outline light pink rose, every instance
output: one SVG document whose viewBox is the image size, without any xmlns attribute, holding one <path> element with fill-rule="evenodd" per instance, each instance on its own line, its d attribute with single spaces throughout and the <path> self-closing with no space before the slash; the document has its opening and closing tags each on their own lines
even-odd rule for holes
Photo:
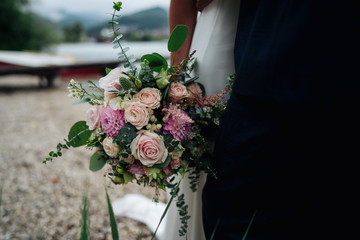
<svg viewBox="0 0 360 240">
<path fill-rule="evenodd" d="M 120 147 L 116 144 L 113 143 L 113 139 L 109 137 L 106 137 L 103 142 L 103 147 L 106 154 L 112 158 L 114 158 L 118 157 L 119 151 L 120 151 Z"/>
<path fill-rule="evenodd" d="M 152 109 L 156 109 L 156 108 L 160 107 L 161 96 L 160 91 L 159 89 L 153 88 L 145 88 L 141 90 L 141 91 L 134 95 L 134 99 L 135 98 L 139 99 L 140 103 Z"/>
<path fill-rule="evenodd" d="M 146 107 L 142 105 L 138 102 L 129 102 L 125 107 L 125 120 L 126 122 L 130 122 L 133 125 L 139 130 L 140 129 L 148 124 L 150 118 L 150 114 Z"/>
<path fill-rule="evenodd" d="M 201 97 L 202 95 L 202 91 L 200 87 L 197 83 L 194 82 L 190 84 L 187 87 L 188 95 L 190 99 L 197 99 Z"/>
<path fill-rule="evenodd" d="M 128 78 L 125 74 L 124 75 L 119 67 L 117 67 L 109 72 L 107 75 L 99 79 L 99 82 L 100 88 L 105 89 L 103 90 L 110 92 L 108 91 L 116 90 L 121 88 L 121 86 L 119 82 L 119 78 L 122 77 Z"/>
<path fill-rule="evenodd" d="M 88 109 L 86 113 L 87 117 L 87 119 L 86 123 L 88 126 L 90 130 L 94 130 L 98 128 L 100 126 L 99 122 L 100 123 L 102 111 L 104 109 L 98 105 L 94 105 Z"/>
<path fill-rule="evenodd" d="M 170 100 L 173 102 L 178 102 L 182 100 L 182 99 L 187 97 L 188 95 L 188 93 L 186 88 L 183 84 L 176 82 L 172 82 L 169 91 Z"/>
<path fill-rule="evenodd" d="M 152 132 L 146 131 L 139 131 L 138 135 L 132 142 L 130 146 L 132 155 L 137 159 L 145 166 L 150 167 L 156 164 L 160 163 L 164 163 L 168 155 L 168 151 L 165 146 L 162 138 L 157 134 Z"/>
</svg>

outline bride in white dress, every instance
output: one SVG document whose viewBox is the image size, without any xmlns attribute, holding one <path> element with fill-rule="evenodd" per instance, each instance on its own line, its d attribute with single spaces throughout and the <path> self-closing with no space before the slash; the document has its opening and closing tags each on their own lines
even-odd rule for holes
<svg viewBox="0 0 360 240">
<path fill-rule="evenodd" d="M 195 56 L 197 59 L 197 64 L 193 74 L 199 77 L 198 81 L 204 85 L 207 94 L 212 95 L 224 89 L 227 76 L 235 72 L 233 52 L 240 4 L 240 0 L 213 0 L 211 1 L 205 0 L 205 2 L 211 2 L 201 12 L 197 18 L 196 24 L 191 43 L 190 52 L 196 50 Z M 182 182 L 180 189 L 179 195 L 184 193 L 185 198 L 185 202 L 188 206 L 188 212 L 191 217 L 188 221 L 187 239 L 191 240 L 201 240 L 205 239 L 202 221 L 202 201 L 201 197 L 203 187 L 206 181 L 206 175 L 201 173 L 198 189 L 194 194 L 190 188 L 190 183 L 186 176 Z M 175 200 L 171 205 L 165 218 L 164 225 L 164 231 L 162 235 L 157 237 L 161 240 L 167 240 L 186 239 L 185 237 L 179 237 L 179 230 L 181 223 Z M 199 0 L 172 0 L 173 7 L 178 6 L 176 2 L 183 6 L 189 2 L 195 6 L 197 1 L 199 5 Z M 185 24 L 190 19 L 179 19 L 178 24 Z M 190 25 L 190 37 L 192 33 Z M 184 13 L 180 12 L 177 14 L 181 15 Z M 176 9 L 177 12 L 183 9 Z M 171 197 L 168 193 L 168 200 Z M 172 14 L 171 8 L 169 13 Z"/>
</svg>

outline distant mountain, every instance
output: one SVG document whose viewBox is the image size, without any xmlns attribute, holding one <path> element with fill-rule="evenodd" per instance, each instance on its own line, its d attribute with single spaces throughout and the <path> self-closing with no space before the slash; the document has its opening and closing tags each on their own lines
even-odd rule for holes
<svg viewBox="0 0 360 240">
<path fill-rule="evenodd" d="M 118 21 L 120 25 L 123 25 L 131 29 L 146 30 L 163 29 L 168 27 L 168 13 L 165 9 L 158 7 L 157 7 L 149 9 L 145 10 L 129 15 L 120 17 L 120 18 L 116 20 Z"/>
<path fill-rule="evenodd" d="M 140 40 L 144 41 L 160 39 L 167 37 L 168 33 L 168 14 L 167 10 L 159 7 L 155 7 L 137 12 L 129 15 L 122 16 L 116 20 L 119 24 L 120 32 L 125 35 L 125 38 L 130 41 L 136 41 Z M 111 28 L 111 26 L 108 19 L 100 24 L 86 30 L 86 34 L 90 37 L 103 41 L 109 40 L 107 37 L 102 34 L 103 30 Z"/>
<path fill-rule="evenodd" d="M 60 26 L 64 26 L 71 25 L 77 22 L 81 23 L 84 29 L 86 30 L 98 25 L 103 22 L 108 20 L 110 16 L 106 15 L 97 13 L 72 13 L 62 10 L 61 10 L 57 13 L 62 17 L 59 21 Z"/>
</svg>

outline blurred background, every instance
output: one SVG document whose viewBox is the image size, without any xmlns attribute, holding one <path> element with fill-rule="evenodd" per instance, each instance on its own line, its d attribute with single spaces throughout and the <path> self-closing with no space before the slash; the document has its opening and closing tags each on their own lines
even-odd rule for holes
<svg viewBox="0 0 360 240">
<path fill-rule="evenodd" d="M 44 165 L 42 161 L 67 135 L 70 128 L 75 122 L 86 119 L 87 105 L 72 105 L 73 99 L 68 98 L 67 85 L 72 78 L 86 83 L 86 79 L 96 81 L 104 74 L 105 67 L 115 68 L 120 63 L 117 58 L 118 49 L 113 49 L 111 42 L 113 37 L 110 31 L 110 24 L 113 0 L 0 0 L 0 7 L 0 235 L 0 239 L 78 239 L 80 234 L 82 199 L 85 193 L 89 199 L 89 218 L 91 239 L 112 239 L 105 196 L 105 187 L 109 187 L 110 198 L 114 201 L 131 193 L 140 194 L 152 199 L 155 193 L 152 189 L 148 189 L 132 184 L 121 186 L 112 186 L 104 175 L 106 168 L 94 173 L 88 169 L 89 161 L 92 152 L 85 149 L 73 149 L 65 151 L 63 157 Z M 167 57 L 168 21 L 168 11 L 170 0 L 124 0 L 120 18 L 118 19 L 120 30 L 130 48 L 129 52 L 139 59 L 142 54 L 157 52 Z M 116 216 L 120 239 L 151 239 L 151 231 L 148 225 L 125 216 Z M 159 197 L 162 202 L 166 202 L 166 195 L 162 192 Z"/>
</svg>

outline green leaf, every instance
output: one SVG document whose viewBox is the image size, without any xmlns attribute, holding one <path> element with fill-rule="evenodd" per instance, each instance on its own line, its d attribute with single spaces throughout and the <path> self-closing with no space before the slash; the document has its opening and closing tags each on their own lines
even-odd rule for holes
<svg viewBox="0 0 360 240">
<path fill-rule="evenodd" d="M 124 171 L 123 175 L 124 179 L 124 184 L 126 184 L 133 181 L 135 179 L 136 179 L 134 175 L 128 172 Z"/>
<path fill-rule="evenodd" d="M 171 52 L 176 52 L 182 45 L 185 41 L 188 34 L 188 27 L 184 25 L 177 25 L 172 32 L 169 38 L 168 43 L 168 50 Z"/>
<path fill-rule="evenodd" d="M 124 77 L 120 77 L 119 82 L 121 86 L 124 90 L 128 90 L 134 87 L 134 85 L 129 79 Z"/>
<path fill-rule="evenodd" d="M 126 123 L 124 127 L 119 130 L 119 132 L 118 136 L 114 137 L 114 141 L 123 148 L 127 148 L 127 147 L 137 135 L 136 133 L 137 131 L 135 127 L 130 123 Z"/>
<path fill-rule="evenodd" d="M 164 145 L 168 148 L 171 143 L 173 139 L 173 138 L 172 134 L 168 134 L 164 135 Z"/>
<path fill-rule="evenodd" d="M 106 195 L 108 208 L 110 223 L 112 235 L 112 239 L 114 240 L 118 240 L 119 239 L 118 228 L 117 230 L 117 225 L 115 217 L 111 203 L 107 190 L 106 188 Z"/>
<path fill-rule="evenodd" d="M 183 178 L 183 175 L 182 177 L 177 184 L 174 189 L 169 200 L 163 213 L 157 226 L 157 227 L 153 233 L 151 240 L 155 239 L 155 237 L 159 227 L 160 226 L 162 221 L 166 215 L 167 212 L 171 204 L 179 189 L 181 182 Z"/>
<path fill-rule="evenodd" d="M 146 59 L 149 63 L 150 68 L 154 71 L 156 72 L 160 72 L 162 68 L 163 69 L 166 70 L 168 66 L 168 64 L 165 58 L 161 55 L 157 53 L 153 53 L 151 54 L 147 54 L 142 56 L 141 59 L 142 62 Z"/>
<path fill-rule="evenodd" d="M 91 156 L 90 161 L 89 169 L 94 172 L 99 170 L 103 168 L 103 167 L 106 163 L 106 159 L 104 155 L 103 154 L 99 154 L 97 151 Z"/>
<path fill-rule="evenodd" d="M 170 160 L 170 155 L 168 155 L 164 163 L 160 164 L 156 164 L 152 167 L 157 168 L 163 168 L 169 165 L 171 158 Z"/>
<path fill-rule="evenodd" d="M 122 2 L 118 1 L 120 2 L 115 2 L 117 3 L 113 2 L 114 3 L 113 8 L 114 9 L 118 11 L 120 11 L 122 7 L 120 6 L 122 6 Z"/>
<path fill-rule="evenodd" d="M 112 70 L 111 68 L 107 68 L 106 66 L 105 71 L 106 75 L 110 73 Z"/>
<path fill-rule="evenodd" d="M 78 100 L 72 103 L 74 104 L 71 105 L 75 105 L 89 102 L 91 99 L 92 98 L 86 97 L 83 98 Z"/>
<path fill-rule="evenodd" d="M 79 147 L 85 145 L 90 137 L 92 132 L 88 127 L 86 124 L 86 121 L 80 121 L 76 123 L 75 123 L 71 128 L 68 135 L 68 145 L 70 145 L 72 147 Z"/>
</svg>

